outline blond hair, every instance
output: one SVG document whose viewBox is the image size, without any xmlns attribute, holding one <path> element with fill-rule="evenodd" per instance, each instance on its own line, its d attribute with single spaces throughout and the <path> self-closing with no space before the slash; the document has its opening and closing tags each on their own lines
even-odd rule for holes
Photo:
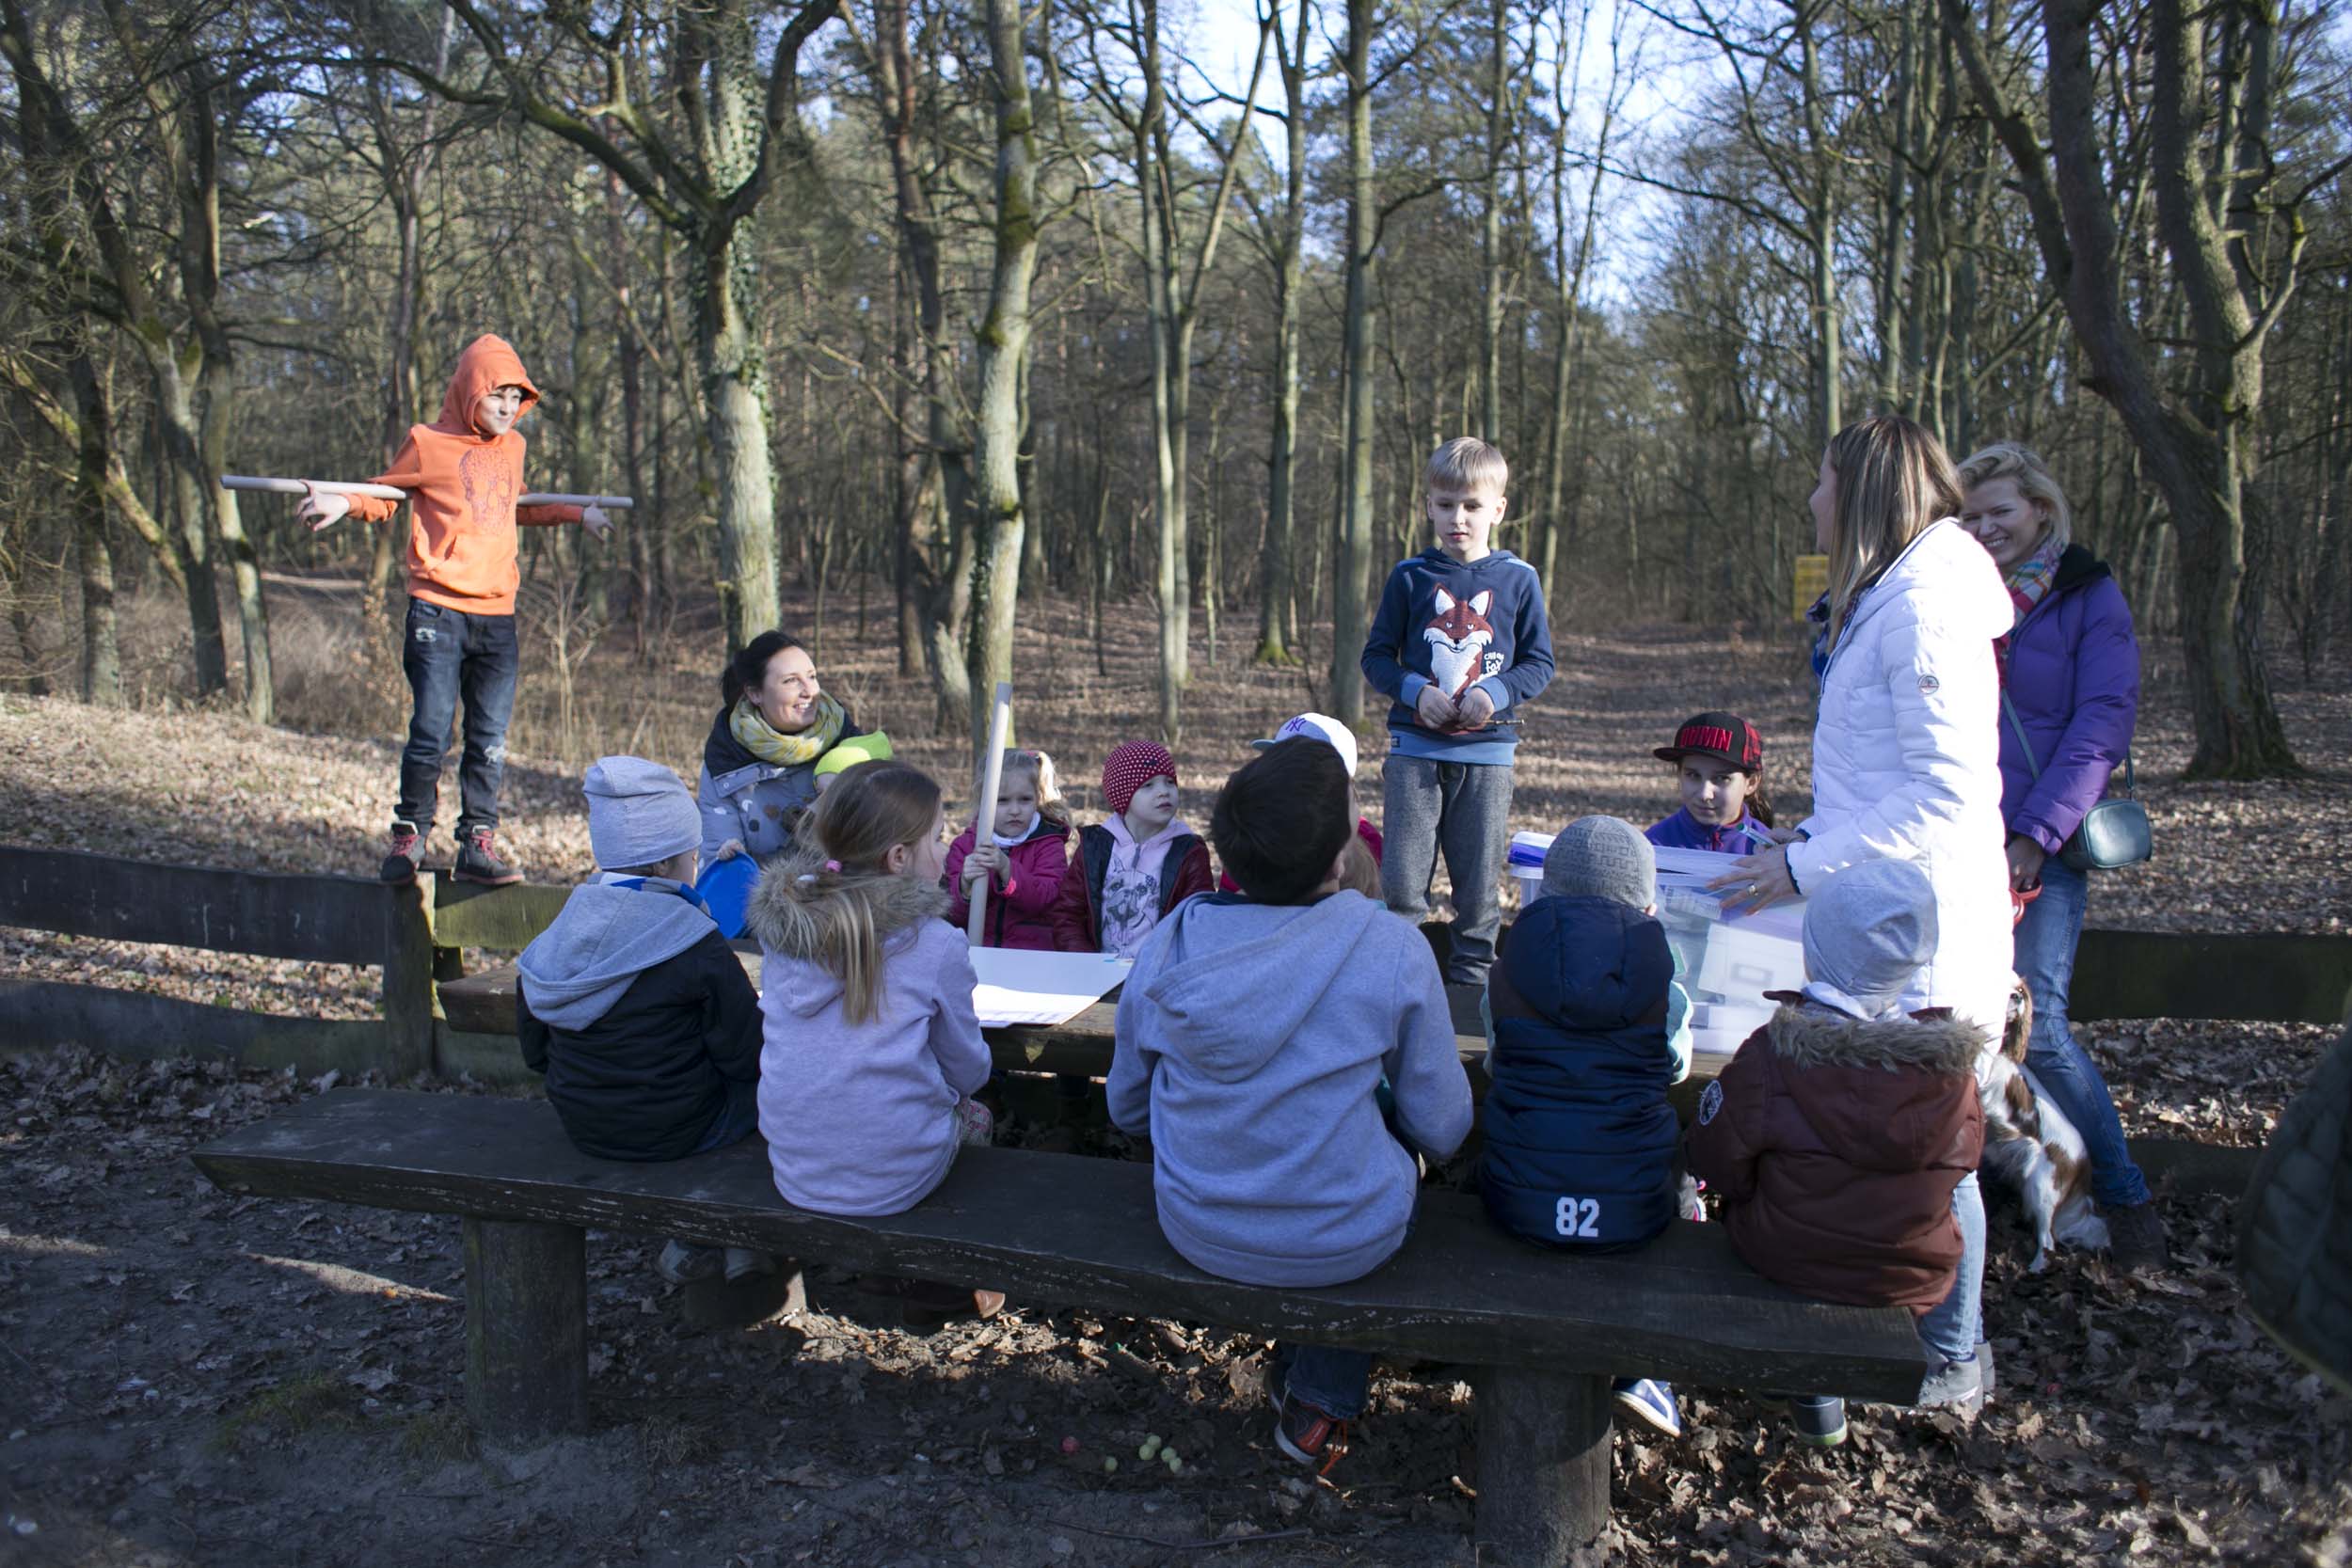
<svg viewBox="0 0 2352 1568">
<path fill-rule="evenodd" d="M 1067 804 L 1059 789 L 1056 766 L 1048 753 L 1040 749 L 1008 748 L 1003 753 L 999 770 L 1000 787 L 1003 779 L 1016 772 L 1026 773 L 1034 779 L 1038 800 L 1037 810 L 1041 818 L 1066 830 L 1072 826 L 1072 817 Z M 974 800 L 976 813 L 985 786 L 983 778 L 976 778 Z"/>
<path fill-rule="evenodd" d="M 799 845 L 777 871 L 784 895 L 775 912 L 785 938 L 771 944 L 808 955 L 843 982 L 845 1021 L 858 1025 L 873 1016 L 882 960 L 875 910 L 904 875 L 888 871 L 885 861 L 891 847 L 918 845 L 935 828 L 942 799 L 938 784 L 917 768 L 898 762 L 869 762 L 844 771 L 819 799 L 802 827 Z"/>
<path fill-rule="evenodd" d="M 1824 458 L 1836 479 L 1831 546 L 1829 645 L 1835 647 L 1856 599 L 1880 572 L 1933 522 L 1958 514 L 1963 504 L 1963 487 L 1949 457 L 1936 437 L 1916 422 L 1899 416 L 1883 414 L 1849 426 L 1831 439 Z"/>
<path fill-rule="evenodd" d="M 1469 491 L 1489 486 L 1499 495 L 1507 494 L 1509 466 L 1502 451 L 1479 437 L 1464 436 L 1443 442 L 1429 458 L 1424 474 L 1424 488 L 1431 490 Z"/>
<path fill-rule="evenodd" d="M 2061 489 L 2042 457 L 2020 443 L 2005 441 L 1987 446 L 1962 462 L 1958 470 L 1963 490 L 1972 490 L 1995 480 L 2011 479 L 2025 499 L 2041 504 L 2044 525 L 2036 547 L 2054 546 L 2061 552 L 2071 544 L 2071 510 Z"/>
</svg>

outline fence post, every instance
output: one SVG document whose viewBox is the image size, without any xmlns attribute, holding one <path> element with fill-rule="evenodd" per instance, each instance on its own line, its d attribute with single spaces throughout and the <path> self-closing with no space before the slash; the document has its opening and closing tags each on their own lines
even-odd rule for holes
<svg viewBox="0 0 2352 1568">
<path fill-rule="evenodd" d="M 433 912 L 436 879 L 422 874 L 406 884 L 387 889 L 389 900 L 383 970 L 383 1006 L 386 1046 L 383 1066 L 387 1075 L 396 1080 L 428 1073 L 433 1068 L 436 1016 Z"/>
</svg>

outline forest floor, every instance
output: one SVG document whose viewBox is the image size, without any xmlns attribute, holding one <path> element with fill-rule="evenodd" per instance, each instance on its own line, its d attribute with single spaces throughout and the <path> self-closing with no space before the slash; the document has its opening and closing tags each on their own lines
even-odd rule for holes
<svg viewBox="0 0 2352 1568">
<path fill-rule="evenodd" d="M 923 1337 L 891 1325 L 820 1271 L 810 1312 L 742 1332 L 689 1331 L 642 1237 L 590 1237 L 594 1435 L 521 1456 L 477 1453 L 462 1419 L 462 1262 L 453 1219 L 234 1198 L 210 1188 L 184 1158 L 194 1146 L 319 1090 L 320 1082 L 191 1061 L 136 1065 L 69 1049 L 0 1062 L 0 1564 L 1015 1563 L 1469 1563 L 1475 1427 L 1454 1369 L 1384 1367 L 1356 1452 L 1320 1487 L 1273 1451 L 1255 1381 L 1263 1345 L 1208 1325 L 1129 1321 L 1045 1302 Z M 2216 1561 L 2352 1564 L 2352 1403 L 2303 1374 L 2250 1326 L 2232 1273 L 2233 1203 L 2166 1194 L 2176 1267 L 2137 1279 L 2073 1252 L 2033 1275 L 2019 1217 L 1998 1202 L 1985 1302 L 2001 1388 L 1975 1423 L 1869 1409 L 1842 1450 L 1803 1450 L 1745 1395 L 1688 1388 L 1681 1440 L 1619 1432 L 1610 1553 L 1626 1563 Z M 262 729 L 215 711 L 102 716 L 65 702 L 0 697 L 0 839 L 165 861 L 366 874 L 387 816 L 398 739 Z M 2352 728 L 2344 671 L 2280 691 L 2288 730 L 2313 778 L 2256 787 L 2180 784 L 2188 734 L 2181 690 L 2159 653 L 2142 713 L 2138 774 L 2160 844 L 2154 863 L 2100 879 L 2092 922 L 2152 928 L 2344 931 L 2352 919 L 2351 771 L 2334 739 Z M 1733 706 L 1764 731 L 1784 813 L 1802 811 L 1810 705 L 1795 642 L 1646 628 L 1560 641 L 1561 676 L 1528 721 L 1514 825 L 1548 831 L 1586 811 L 1662 816 L 1672 788 L 1647 752 L 1692 709 Z M 579 765 L 605 750 L 639 749 L 692 775 L 715 686 L 715 638 L 680 627 L 645 661 L 608 641 L 574 673 L 568 719 L 548 704 L 548 667 L 530 668 L 508 776 L 506 836 L 537 880 L 574 880 L 589 868 Z M 2330 1035 L 2300 1026 L 2137 1022 L 2085 1029 L 2132 1132 L 2258 1144 Z M 1016 664 L 1021 736 L 1062 756 L 1083 817 L 1103 752 L 1152 726 L 1150 608 L 1127 606 L 1097 645 L 1075 607 L 1030 606 Z M 364 1018 L 376 1006 L 371 973 L 0 930 L 0 976 L 87 979 L 278 1012 Z M 1197 823 L 1247 740 L 1321 696 L 1299 673 L 1246 670 L 1230 626 L 1219 663 L 1198 636 L 1181 761 L 1184 812 Z M 961 795 L 959 742 L 929 736 L 929 689 L 896 677 L 891 651 L 855 652 L 839 606 L 820 667 L 830 687 Z M 335 671 L 354 668 L 326 614 L 295 722 L 335 728 Z M 1180 1449 L 1181 1475 L 1135 1458 L 1147 1432 Z"/>
</svg>

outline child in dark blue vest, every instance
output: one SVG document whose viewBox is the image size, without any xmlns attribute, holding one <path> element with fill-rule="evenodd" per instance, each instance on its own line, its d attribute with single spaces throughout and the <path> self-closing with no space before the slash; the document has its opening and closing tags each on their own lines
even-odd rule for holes
<svg viewBox="0 0 2352 1568">
<path fill-rule="evenodd" d="M 1542 895 L 1522 911 L 1489 978 L 1486 1001 L 1490 1038 L 1481 1189 L 1489 1212 L 1506 1230 L 1547 1245 L 1599 1251 L 1636 1247 L 1660 1234 L 1677 1212 L 1677 1119 L 1667 1100 L 1667 1087 L 1689 1073 L 1690 1055 L 1676 1051 L 1675 962 L 1662 926 L 1652 916 L 1656 900 L 1654 851 L 1637 829 L 1613 817 L 1589 816 L 1569 824 L 1546 852 Z M 1613 1387 L 1620 1407 L 1669 1436 L 1680 1434 L 1679 1416 L 1670 1386 L 1651 1379 L 1618 1379 Z"/>
</svg>

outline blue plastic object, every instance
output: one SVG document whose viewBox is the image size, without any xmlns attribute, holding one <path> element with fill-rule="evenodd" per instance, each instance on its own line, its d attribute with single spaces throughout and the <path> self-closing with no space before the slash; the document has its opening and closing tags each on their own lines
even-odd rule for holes
<svg viewBox="0 0 2352 1568">
<path fill-rule="evenodd" d="M 724 938 L 732 942 L 741 934 L 745 923 L 748 901 L 760 868 L 751 856 L 740 853 L 705 868 L 695 885 L 695 893 L 701 897 Z"/>
</svg>

